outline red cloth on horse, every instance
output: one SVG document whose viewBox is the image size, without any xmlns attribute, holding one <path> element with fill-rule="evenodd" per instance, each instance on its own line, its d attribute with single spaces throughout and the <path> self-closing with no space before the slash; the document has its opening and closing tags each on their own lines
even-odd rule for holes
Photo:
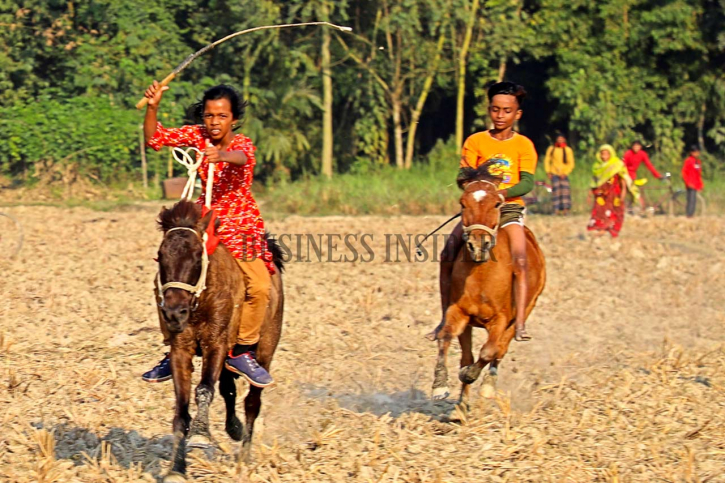
<svg viewBox="0 0 725 483">
<path fill-rule="evenodd" d="M 215 222 L 218 217 L 216 211 L 212 209 L 210 210 L 205 206 L 202 209 L 202 217 L 206 215 L 209 211 L 213 212 L 212 213 L 211 219 L 207 227 L 206 232 L 207 236 L 206 249 L 208 255 L 212 255 L 215 251 L 220 241 L 220 240 L 215 230 Z"/>
<path fill-rule="evenodd" d="M 701 161 L 693 156 L 689 156 L 684 163 L 682 171 L 682 176 L 686 186 L 701 192 L 704 187 L 701 174 Z"/>
<path fill-rule="evenodd" d="M 226 163 L 216 163 L 215 167 L 211 206 L 215 210 L 220 221 L 218 233 L 219 239 L 230 251 L 235 258 L 245 260 L 261 258 L 271 274 L 275 274 L 275 267 L 266 243 L 264 223 L 257 204 L 251 192 L 254 169 L 256 162 L 254 153 L 256 149 L 251 140 L 242 134 L 236 134 L 227 151 L 243 151 L 249 160 L 242 166 Z M 179 147 L 195 147 L 203 152 L 206 147 L 209 137 L 204 127 L 199 125 L 187 125 L 180 128 L 166 129 L 158 122 L 156 134 L 146 144 L 158 151 L 162 146 Z M 199 168 L 198 173 L 202 181 L 202 194 L 196 202 L 202 206 L 205 201 L 206 182 L 209 163 L 204 159 Z"/>
<path fill-rule="evenodd" d="M 595 198 L 590 221 L 587 230 L 608 231 L 612 237 L 617 237 L 622 227 L 625 214 L 625 207 L 621 200 L 622 192 L 622 178 L 618 175 L 616 175 L 600 186 L 592 190 Z"/>
</svg>

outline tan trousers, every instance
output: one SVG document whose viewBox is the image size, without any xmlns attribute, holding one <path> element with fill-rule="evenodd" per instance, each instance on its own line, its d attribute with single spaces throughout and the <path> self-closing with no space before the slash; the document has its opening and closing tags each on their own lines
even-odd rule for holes
<svg viewBox="0 0 725 483">
<path fill-rule="evenodd" d="M 237 344 L 244 345 L 249 345 L 257 343 L 260 337 L 260 329 L 265 317 L 269 300 L 269 293 L 271 285 L 271 277 L 265 264 L 261 259 L 257 258 L 250 261 L 236 260 L 243 274 L 246 291 L 246 296 L 242 305 L 241 318 L 237 340 Z"/>
</svg>

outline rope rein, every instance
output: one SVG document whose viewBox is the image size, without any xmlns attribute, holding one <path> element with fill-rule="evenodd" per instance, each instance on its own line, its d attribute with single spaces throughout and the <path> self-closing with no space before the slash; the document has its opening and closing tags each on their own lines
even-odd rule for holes
<svg viewBox="0 0 725 483">
<path fill-rule="evenodd" d="M 164 307 L 164 292 L 170 288 L 177 288 L 190 292 L 197 301 L 202 293 L 206 288 L 206 281 L 209 263 L 207 248 L 208 235 L 205 230 L 201 236 L 196 229 L 185 227 L 176 227 L 168 230 L 164 235 L 165 238 L 171 232 L 184 230 L 193 232 L 201 240 L 203 249 L 202 255 L 200 276 L 196 284 L 192 285 L 180 282 L 173 282 L 161 283 L 160 270 L 157 274 L 156 283 L 158 292 L 161 299 L 159 306 Z M 203 152 L 195 147 L 184 149 L 174 146 L 173 151 L 174 158 L 187 169 L 188 179 L 180 199 L 188 201 L 192 200 L 195 183 L 198 170 L 203 160 Z M 209 163 L 205 194 L 205 207 L 211 210 L 212 191 L 215 167 L 213 163 Z M 196 152 L 196 160 L 191 156 L 190 152 Z"/>
</svg>

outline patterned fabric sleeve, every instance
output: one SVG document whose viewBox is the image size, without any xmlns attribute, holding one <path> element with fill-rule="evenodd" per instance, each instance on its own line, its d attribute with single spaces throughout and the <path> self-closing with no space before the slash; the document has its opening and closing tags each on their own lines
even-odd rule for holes
<svg viewBox="0 0 725 483">
<path fill-rule="evenodd" d="M 251 139 L 241 134 L 237 134 L 234 138 L 232 143 L 230 147 L 231 150 L 241 150 L 246 155 L 248 159 L 246 165 L 252 168 L 256 165 L 255 152 L 256 148 L 252 142 Z"/>
<path fill-rule="evenodd" d="M 158 152 L 163 146 L 174 147 L 197 147 L 205 145 L 203 137 L 201 133 L 201 128 L 196 125 L 186 125 L 179 128 L 164 128 L 160 122 L 158 122 L 156 132 L 146 144 Z"/>
</svg>

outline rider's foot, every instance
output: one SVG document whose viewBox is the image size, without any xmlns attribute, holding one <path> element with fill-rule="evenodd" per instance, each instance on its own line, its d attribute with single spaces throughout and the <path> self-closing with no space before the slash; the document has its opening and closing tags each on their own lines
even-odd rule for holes
<svg viewBox="0 0 725 483">
<path fill-rule="evenodd" d="M 438 333 L 441 331 L 445 324 L 445 321 L 441 321 L 436 328 L 425 336 L 425 338 L 431 341 L 435 341 L 437 338 Z"/>
<path fill-rule="evenodd" d="M 230 350 L 225 363 L 225 368 L 230 371 L 245 377 L 251 385 L 262 388 L 271 385 L 274 381 L 270 374 L 256 362 L 254 351 L 249 351 L 233 357 L 233 352 Z"/>
<path fill-rule="evenodd" d="M 532 338 L 527 332 L 525 326 L 521 325 L 523 326 L 516 326 L 515 340 L 518 341 L 528 341 L 532 339 Z"/>
<path fill-rule="evenodd" d="M 163 382 L 172 379 L 171 364 L 168 352 L 165 357 L 152 369 L 142 375 L 142 379 L 147 382 Z"/>
</svg>

